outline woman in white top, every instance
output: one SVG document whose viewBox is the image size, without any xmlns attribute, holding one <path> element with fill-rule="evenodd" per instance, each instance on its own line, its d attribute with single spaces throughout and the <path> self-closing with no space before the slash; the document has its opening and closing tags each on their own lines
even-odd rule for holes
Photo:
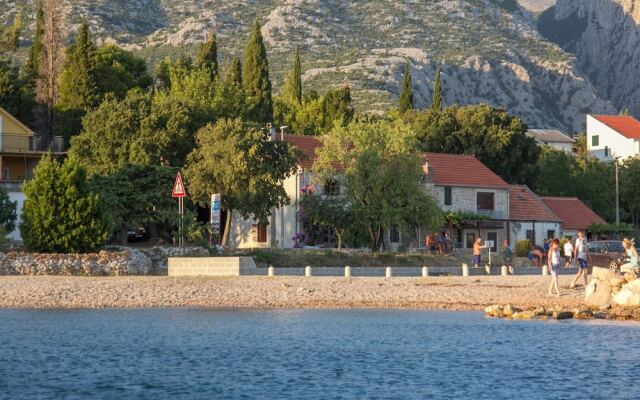
<svg viewBox="0 0 640 400">
<path fill-rule="evenodd" d="M 556 238 L 552 240 L 547 259 L 549 270 L 551 274 L 551 282 L 549 288 L 549 296 L 553 295 L 553 290 L 555 290 L 556 296 L 560 296 L 559 288 L 558 283 L 558 274 L 559 274 L 561 265 L 560 244 L 559 240 Z"/>
</svg>

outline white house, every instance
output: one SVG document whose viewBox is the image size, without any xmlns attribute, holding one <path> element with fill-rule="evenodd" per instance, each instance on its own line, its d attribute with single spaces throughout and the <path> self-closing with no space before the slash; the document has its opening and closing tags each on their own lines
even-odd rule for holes
<svg viewBox="0 0 640 400">
<path fill-rule="evenodd" d="M 587 145 L 589 153 L 594 156 L 603 161 L 610 161 L 618 157 L 621 159 L 640 155 L 640 121 L 630 116 L 592 115 L 587 115 L 586 119 L 587 131 Z"/>
<path fill-rule="evenodd" d="M 531 243 L 538 244 L 542 244 L 544 239 L 560 237 L 562 228 L 561 224 L 562 220 L 544 203 L 540 197 L 535 194 L 525 185 L 511 185 L 510 198 L 509 235 L 510 246 L 514 246 L 517 241 L 528 239 Z"/>
<path fill-rule="evenodd" d="M 551 147 L 572 154 L 575 143 L 574 139 L 557 130 L 549 129 L 528 129 L 527 135 L 535 139 L 538 144 L 543 146 L 546 145 Z"/>
</svg>

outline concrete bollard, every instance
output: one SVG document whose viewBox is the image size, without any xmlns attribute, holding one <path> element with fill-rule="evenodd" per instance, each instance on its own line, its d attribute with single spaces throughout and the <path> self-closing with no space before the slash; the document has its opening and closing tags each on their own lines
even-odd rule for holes
<svg viewBox="0 0 640 400">
<path fill-rule="evenodd" d="M 548 264 L 547 266 L 546 264 L 542 266 L 542 275 L 545 276 L 549 275 Z"/>
<path fill-rule="evenodd" d="M 391 278 L 392 276 L 392 267 L 388 267 L 390 266 L 386 267 L 385 272 L 385 277 L 387 278 Z"/>
<path fill-rule="evenodd" d="M 311 277 L 312 275 L 312 270 L 311 266 L 306 266 L 305 269 L 305 277 Z"/>
<path fill-rule="evenodd" d="M 268 269 L 268 276 L 271 277 L 275 276 L 275 268 L 273 266 L 269 266 Z"/>
<path fill-rule="evenodd" d="M 429 268 L 425 266 L 423 266 L 422 269 L 422 277 L 425 278 L 429 276 Z"/>
<path fill-rule="evenodd" d="M 492 265 L 490 264 L 486 264 L 485 267 L 485 275 L 492 275 Z"/>
<path fill-rule="evenodd" d="M 350 278 L 351 276 L 351 267 L 349 266 L 345 266 L 344 272 L 344 276 L 347 278 Z"/>
<path fill-rule="evenodd" d="M 501 268 L 501 275 L 503 276 L 507 276 L 509 274 L 508 267 L 506 265 L 502 265 Z"/>
<path fill-rule="evenodd" d="M 468 277 L 469 275 L 469 268 L 467 264 L 466 263 L 462 263 L 462 276 L 464 277 Z"/>
</svg>

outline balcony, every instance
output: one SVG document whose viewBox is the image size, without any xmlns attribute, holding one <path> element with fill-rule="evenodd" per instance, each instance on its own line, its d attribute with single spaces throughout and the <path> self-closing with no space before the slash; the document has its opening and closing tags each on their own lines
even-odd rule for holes
<svg viewBox="0 0 640 400">
<path fill-rule="evenodd" d="M 505 219 L 506 213 L 502 210 L 484 210 L 478 209 L 473 211 L 471 211 L 476 213 L 477 214 L 485 216 L 491 219 Z"/>
<path fill-rule="evenodd" d="M 0 153 L 19 154 L 41 154 L 46 152 L 59 153 L 63 153 L 65 150 L 65 145 L 64 138 L 61 136 L 48 137 L 44 136 L 8 134 L 6 133 L 0 133 Z"/>
</svg>

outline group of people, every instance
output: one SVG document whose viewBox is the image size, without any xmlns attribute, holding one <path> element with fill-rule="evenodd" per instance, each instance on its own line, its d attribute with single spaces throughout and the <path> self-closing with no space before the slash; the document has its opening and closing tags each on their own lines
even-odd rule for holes
<svg viewBox="0 0 640 400">
<path fill-rule="evenodd" d="M 431 233 L 425 237 L 425 247 L 433 254 L 445 255 L 454 253 L 454 245 L 447 232 L 441 232 L 439 233 Z"/>
</svg>

